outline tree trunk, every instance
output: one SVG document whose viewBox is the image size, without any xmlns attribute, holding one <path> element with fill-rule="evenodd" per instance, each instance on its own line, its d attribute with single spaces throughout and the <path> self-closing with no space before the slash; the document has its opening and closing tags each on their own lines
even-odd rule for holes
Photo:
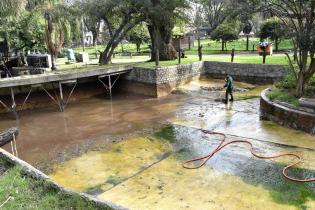
<svg viewBox="0 0 315 210">
<path fill-rule="evenodd" d="M 222 39 L 222 47 L 221 51 L 224 51 L 224 41 Z"/>
<path fill-rule="evenodd" d="M 278 51 L 279 49 L 279 39 L 277 36 L 275 39 L 275 51 Z"/>
<path fill-rule="evenodd" d="M 57 70 L 56 62 L 57 58 L 55 55 L 52 55 L 51 57 L 52 65 L 51 69 L 54 71 L 55 70 Z"/>
<path fill-rule="evenodd" d="M 116 42 L 113 42 L 106 47 L 105 51 L 100 53 L 100 56 L 99 61 L 100 65 L 110 64 L 111 62 L 114 51 L 118 45 L 119 42 L 115 41 Z"/>
<path fill-rule="evenodd" d="M 246 43 L 246 51 L 249 51 L 249 35 L 247 35 L 246 38 L 247 38 Z"/>
<path fill-rule="evenodd" d="M 297 50 L 295 47 L 294 52 L 294 62 L 296 63 L 298 59 L 298 56 L 297 53 L 298 55 Z"/>
<path fill-rule="evenodd" d="M 153 25 L 149 25 L 148 27 L 152 43 L 158 43 L 159 53 L 159 57 L 161 61 L 173 60 L 177 59 L 177 54 L 175 49 L 171 43 L 171 35 L 168 33 L 172 33 L 167 31 L 168 29 L 163 26 L 156 28 L 158 29 L 156 34 L 154 34 L 154 27 Z M 155 60 L 156 56 L 155 57 L 155 52 L 156 52 L 154 44 L 152 44 L 151 56 L 152 60 Z"/>
<path fill-rule="evenodd" d="M 303 96 L 305 87 L 305 81 L 304 76 L 305 76 L 304 74 L 300 72 L 298 78 L 296 90 L 296 96 L 300 98 L 301 97 Z"/>
<path fill-rule="evenodd" d="M 136 46 L 138 54 L 139 52 L 140 54 L 140 45 L 142 44 L 137 43 Z"/>
<path fill-rule="evenodd" d="M 296 96 L 298 97 L 302 97 L 305 93 L 305 87 L 308 83 L 315 72 L 315 59 L 313 58 L 311 58 L 311 62 L 309 66 L 307 66 L 308 51 L 302 51 L 301 55 L 301 63 L 298 75 L 297 85 L 296 90 Z"/>
<path fill-rule="evenodd" d="M 97 43 L 98 33 L 96 31 L 92 31 L 93 43 L 94 48 L 95 47 Z"/>
</svg>

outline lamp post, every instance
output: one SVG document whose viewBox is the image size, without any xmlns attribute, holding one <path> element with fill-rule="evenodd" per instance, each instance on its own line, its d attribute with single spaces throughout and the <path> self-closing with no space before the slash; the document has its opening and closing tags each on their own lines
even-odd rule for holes
<svg viewBox="0 0 315 210">
<path fill-rule="evenodd" d="M 178 64 L 181 64 L 181 36 L 180 35 L 175 38 L 178 38 Z"/>
<path fill-rule="evenodd" d="M 84 23 L 83 16 L 81 19 L 81 26 L 82 38 L 82 42 L 83 52 L 85 52 L 85 36 Z"/>
<path fill-rule="evenodd" d="M 153 45 L 154 43 L 155 58 L 155 66 L 158 67 L 159 67 L 159 50 L 157 38 L 157 28 L 158 27 L 154 26 L 154 41 Z"/>
</svg>

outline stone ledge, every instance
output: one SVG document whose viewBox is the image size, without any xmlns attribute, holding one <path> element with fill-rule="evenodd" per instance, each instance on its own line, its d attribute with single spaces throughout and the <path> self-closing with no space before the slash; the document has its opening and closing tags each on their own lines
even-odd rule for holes
<svg viewBox="0 0 315 210">
<path fill-rule="evenodd" d="M 267 94 L 270 90 L 271 89 L 266 89 L 261 93 L 260 108 L 260 115 L 261 119 L 266 120 L 270 120 L 275 122 L 283 126 L 284 126 L 298 130 L 300 130 L 311 134 L 315 134 L 315 114 L 287 107 L 278 103 L 270 101 L 267 96 Z"/>
<path fill-rule="evenodd" d="M 106 209 L 121 210 L 125 210 L 127 209 L 103 200 L 96 198 L 84 193 L 78 193 L 74 191 L 67 189 L 53 181 L 46 175 L 29 164 L 22 160 L 12 155 L 4 150 L 0 148 L 0 159 L 2 159 L 16 166 L 20 166 L 22 170 L 23 173 L 27 176 L 35 180 L 44 181 L 47 185 L 59 190 L 69 195 L 78 195 L 84 200 L 92 204 L 95 209 Z"/>
</svg>

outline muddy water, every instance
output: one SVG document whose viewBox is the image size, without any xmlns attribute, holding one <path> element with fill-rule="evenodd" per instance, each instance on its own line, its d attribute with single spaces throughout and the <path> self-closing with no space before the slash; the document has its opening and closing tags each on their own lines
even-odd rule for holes
<svg viewBox="0 0 315 210">
<path fill-rule="evenodd" d="M 65 186 L 132 209 L 315 209 L 315 184 L 298 184 L 285 180 L 281 175 L 282 168 L 292 160 L 286 157 L 275 160 L 258 160 L 251 156 L 246 145 L 232 145 L 213 157 L 204 168 L 196 170 L 187 170 L 182 168 L 181 163 L 193 157 L 205 155 L 219 144 L 221 140 L 220 136 L 205 135 L 198 128 L 223 132 L 228 135 L 228 141 L 245 137 L 250 138 L 259 153 L 268 154 L 288 151 L 300 153 L 305 159 L 305 163 L 294 170 L 290 171 L 290 175 L 298 177 L 310 177 L 315 175 L 315 137 L 307 134 L 281 127 L 273 123 L 259 120 L 259 99 L 255 98 L 264 87 L 257 87 L 237 82 L 236 87 L 252 89 L 249 91 L 236 93 L 237 98 L 242 99 L 228 105 L 217 102 L 225 93 L 218 91 L 209 91 L 214 87 L 222 86 L 222 81 L 204 79 L 179 88 L 173 95 L 160 99 L 151 99 L 139 96 L 116 94 L 112 102 L 102 97 L 84 100 L 79 103 L 70 105 L 63 114 L 51 109 L 21 113 L 19 123 L 21 133 L 17 143 L 20 157 L 46 171 L 52 179 Z M 0 122 L 0 129 L 16 123 L 10 116 L 3 116 Z"/>
</svg>

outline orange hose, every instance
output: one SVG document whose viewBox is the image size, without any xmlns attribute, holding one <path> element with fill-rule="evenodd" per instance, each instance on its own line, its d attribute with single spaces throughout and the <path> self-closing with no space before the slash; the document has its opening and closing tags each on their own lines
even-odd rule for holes
<svg viewBox="0 0 315 210">
<path fill-rule="evenodd" d="M 206 134 L 208 134 L 219 135 L 223 137 L 223 139 L 217 148 L 215 148 L 212 152 L 207 155 L 206 156 L 193 159 L 186 161 L 182 164 L 184 169 L 196 169 L 200 168 L 205 165 L 210 158 L 215 154 L 225 147 L 231 144 L 240 143 L 244 143 L 250 145 L 250 150 L 251 154 L 257 158 L 262 159 L 272 159 L 281 157 L 286 156 L 292 156 L 298 159 L 291 164 L 285 167 L 282 172 L 283 176 L 287 179 L 296 182 L 310 182 L 315 181 L 315 178 L 305 179 L 299 179 L 289 176 L 287 172 L 290 168 L 298 164 L 302 163 L 302 160 L 300 156 L 294 153 L 284 153 L 276 155 L 270 156 L 265 156 L 259 155 L 254 152 L 254 148 L 252 143 L 250 141 L 242 140 L 237 140 L 228 142 L 224 141 L 226 140 L 226 135 L 222 133 L 215 132 L 211 132 L 206 130 L 200 130 Z M 199 165 L 192 167 L 187 166 L 188 163 L 192 163 L 198 161 L 202 161 Z"/>
</svg>

